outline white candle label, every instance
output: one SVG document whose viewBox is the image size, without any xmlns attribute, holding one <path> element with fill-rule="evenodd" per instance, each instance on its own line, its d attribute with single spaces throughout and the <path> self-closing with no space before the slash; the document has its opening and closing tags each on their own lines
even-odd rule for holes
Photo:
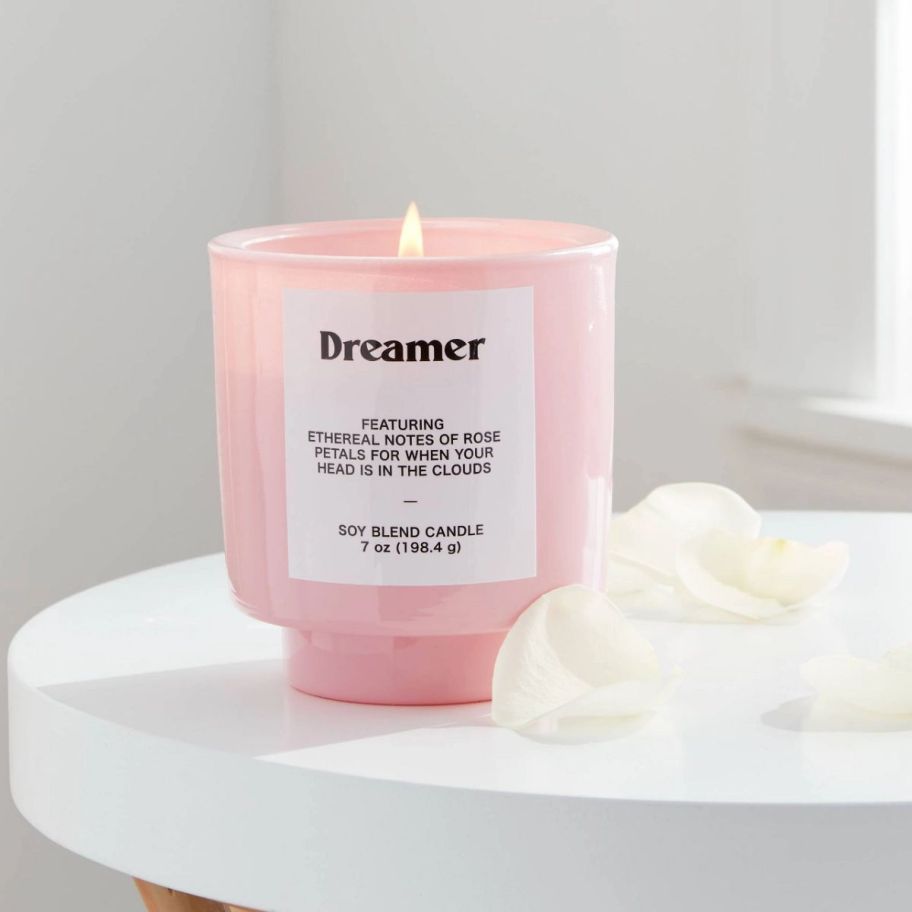
<svg viewBox="0 0 912 912">
<path fill-rule="evenodd" d="M 423 586 L 483 583 L 536 576 L 536 515 L 533 290 L 525 287 L 474 291 L 381 293 L 290 290 L 284 291 L 284 369 L 288 561 L 291 578 L 345 584 Z"/>
</svg>

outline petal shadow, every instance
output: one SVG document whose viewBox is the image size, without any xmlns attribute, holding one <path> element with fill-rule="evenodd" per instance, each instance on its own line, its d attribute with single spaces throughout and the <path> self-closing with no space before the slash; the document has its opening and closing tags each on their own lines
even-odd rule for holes
<svg viewBox="0 0 912 912">
<path fill-rule="evenodd" d="M 842 702 L 813 696 L 808 696 L 786 702 L 762 715 L 763 724 L 786 731 L 809 732 L 851 732 L 882 733 L 912 731 L 912 715 L 889 715 L 869 712 Z"/>
</svg>

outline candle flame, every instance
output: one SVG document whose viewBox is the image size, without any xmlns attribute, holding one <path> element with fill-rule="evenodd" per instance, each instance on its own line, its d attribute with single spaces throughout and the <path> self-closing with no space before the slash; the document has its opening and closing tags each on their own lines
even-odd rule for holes
<svg viewBox="0 0 912 912">
<path fill-rule="evenodd" d="M 424 255 L 422 226 L 419 212 L 415 202 L 411 202 L 404 217 L 399 241 L 398 252 L 398 257 L 420 257 Z"/>
</svg>

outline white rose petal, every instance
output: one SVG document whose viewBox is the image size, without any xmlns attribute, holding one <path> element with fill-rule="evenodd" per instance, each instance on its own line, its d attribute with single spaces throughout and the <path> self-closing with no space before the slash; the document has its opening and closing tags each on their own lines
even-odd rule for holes
<svg viewBox="0 0 912 912">
<path fill-rule="evenodd" d="M 499 725 L 517 729 L 555 729 L 563 720 L 619 718 L 634 716 L 654 708 L 667 690 L 655 651 L 605 594 L 577 584 L 553 590 L 539 598 L 521 615 L 507 636 L 496 659 L 493 681 L 492 718 Z"/>
<path fill-rule="evenodd" d="M 762 518 L 738 494 L 723 486 L 705 483 L 678 483 L 656 488 L 643 500 L 611 523 L 607 537 L 608 558 L 619 558 L 638 565 L 667 579 L 674 576 L 677 552 L 686 542 L 709 531 L 718 529 L 749 537 L 758 535 Z"/>
<path fill-rule="evenodd" d="M 834 542 L 815 547 L 791 540 L 772 538 L 757 539 L 715 529 L 681 546 L 676 563 L 677 573 L 684 590 L 699 602 L 752 619 L 770 618 L 811 602 L 836 586 L 844 575 L 848 562 L 848 548 L 844 543 Z"/>
<path fill-rule="evenodd" d="M 849 655 L 820 656 L 807 662 L 800 668 L 805 681 L 823 697 L 832 698 L 868 711 L 889 715 L 912 714 L 912 643 L 884 654 L 880 660 L 868 660 Z"/>
</svg>

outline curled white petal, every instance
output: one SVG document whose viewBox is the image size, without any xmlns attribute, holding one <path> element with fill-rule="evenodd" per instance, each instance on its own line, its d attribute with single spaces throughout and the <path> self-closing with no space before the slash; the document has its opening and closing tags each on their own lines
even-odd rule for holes
<svg viewBox="0 0 912 912">
<path fill-rule="evenodd" d="M 677 552 L 686 542 L 711 530 L 718 529 L 753 538 L 760 532 L 761 517 L 734 491 L 719 485 L 704 483 L 680 483 L 658 487 L 643 500 L 624 514 L 614 519 L 608 530 L 607 545 L 609 554 L 639 565 L 667 578 L 674 576 Z"/>
<path fill-rule="evenodd" d="M 534 725 L 554 727 L 563 719 L 628 717 L 652 709 L 663 696 L 663 682 L 659 663 L 652 645 L 642 636 L 605 594 L 577 584 L 553 590 L 539 598 L 521 615 L 508 634 L 496 659 L 493 681 L 492 718 L 499 725 L 519 729 Z"/>
<path fill-rule="evenodd" d="M 702 603 L 753 619 L 762 619 L 776 616 L 812 601 L 836 586 L 844 575 L 848 562 L 848 549 L 844 543 L 834 542 L 817 547 L 785 539 L 749 538 L 716 529 L 688 542 L 679 551 L 676 566 L 681 584 L 692 597 Z"/>
<path fill-rule="evenodd" d="M 849 655 L 820 656 L 805 663 L 800 670 L 805 681 L 822 696 L 840 701 L 871 712 L 893 715 L 912 714 L 912 644 L 886 653 L 880 660 L 868 660 Z"/>
</svg>

